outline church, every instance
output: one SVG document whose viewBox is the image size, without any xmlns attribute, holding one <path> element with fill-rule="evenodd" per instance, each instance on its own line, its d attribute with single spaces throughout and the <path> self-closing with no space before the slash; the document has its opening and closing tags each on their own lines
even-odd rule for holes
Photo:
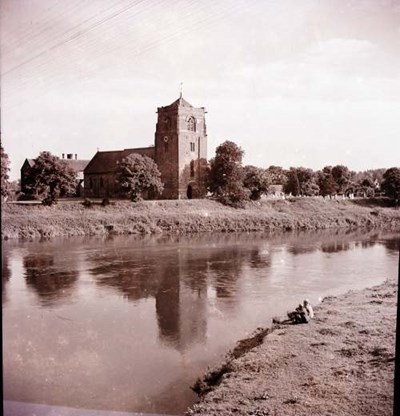
<svg viewBox="0 0 400 416">
<path fill-rule="evenodd" d="M 137 153 L 152 158 L 156 163 L 161 174 L 161 180 L 164 185 L 164 190 L 160 198 L 165 199 L 181 199 L 202 198 L 206 193 L 207 139 L 205 116 L 205 107 L 196 108 L 186 101 L 181 93 L 179 98 L 171 104 L 157 109 L 157 121 L 154 142 L 154 146 L 141 148 L 131 148 L 113 151 L 98 151 L 88 164 L 84 170 L 84 193 L 86 197 L 102 198 L 107 197 L 116 197 L 120 195 L 120 188 L 116 181 L 118 166 L 122 159 L 133 153 Z"/>
</svg>

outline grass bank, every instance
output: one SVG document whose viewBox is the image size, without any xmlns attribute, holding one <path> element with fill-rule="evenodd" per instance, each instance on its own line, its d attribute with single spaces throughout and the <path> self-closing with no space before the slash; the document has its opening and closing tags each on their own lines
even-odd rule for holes
<svg viewBox="0 0 400 416">
<path fill-rule="evenodd" d="M 193 388 L 202 396 L 200 402 L 192 407 L 187 414 L 201 416 L 248 415 L 295 416 L 312 414 L 316 416 L 329 415 L 363 416 L 367 415 L 384 416 L 392 414 L 396 318 L 396 282 L 392 280 L 375 287 L 356 292 L 352 291 L 338 297 L 327 297 L 315 310 L 315 318 L 309 324 L 297 325 L 276 324 L 270 329 L 259 329 L 254 336 L 239 342 L 223 364 L 207 373 Z"/>
<path fill-rule="evenodd" d="M 224 206 L 212 200 L 147 201 L 136 203 L 126 201 L 116 201 L 107 206 L 95 205 L 91 207 L 84 207 L 80 201 L 63 201 L 51 207 L 35 205 L 2 204 L 2 239 L 24 239 L 47 238 L 62 236 L 100 235 L 113 234 L 145 234 L 162 233 L 183 234 L 203 232 L 272 231 L 281 230 L 312 230 L 342 228 L 356 228 L 361 227 L 394 230 L 400 229 L 400 210 L 382 206 L 372 202 L 349 200 L 326 200 L 315 198 L 299 198 L 286 200 L 265 200 L 247 204 L 246 209 L 236 209 Z"/>
</svg>

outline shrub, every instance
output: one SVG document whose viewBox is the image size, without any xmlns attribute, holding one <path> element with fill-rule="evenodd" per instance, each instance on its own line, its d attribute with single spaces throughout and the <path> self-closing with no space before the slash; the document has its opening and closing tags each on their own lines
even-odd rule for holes
<svg viewBox="0 0 400 416">
<path fill-rule="evenodd" d="M 83 206 L 88 208 L 91 207 L 92 207 L 93 203 L 90 199 L 87 198 L 86 197 L 82 203 Z"/>
</svg>

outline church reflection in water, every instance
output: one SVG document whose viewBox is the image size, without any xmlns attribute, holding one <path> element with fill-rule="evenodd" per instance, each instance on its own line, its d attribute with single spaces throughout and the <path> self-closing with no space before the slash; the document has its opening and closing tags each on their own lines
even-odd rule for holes
<svg viewBox="0 0 400 416">
<path fill-rule="evenodd" d="M 105 240 L 102 249 L 77 250 L 78 256 L 64 252 L 57 246 L 48 245 L 44 251 L 29 252 L 22 257 L 24 279 L 28 288 L 37 295 L 40 305 L 45 306 L 59 305 L 73 299 L 78 289 L 81 270 L 99 288 L 117 293 L 130 302 L 153 300 L 159 340 L 164 344 L 183 352 L 195 344 L 202 344 L 207 336 L 207 320 L 216 315 L 222 317 L 236 312 L 241 301 L 240 293 L 244 272 L 249 269 L 261 271 L 258 278 L 267 279 L 271 272 L 275 251 L 271 242 L 242 234 L 240 237 L 226 236 L 213 237 L 213 243 L 209 245 L 209 237 L 185 238 L 170 238 L 160 244 L 158 240 L 148 242 L 141 247 L 136 244 L 130 245 L 127 239 Z M 332 235 L 324 240 L 310 236 L 308 240 L 292 240 L 286 236 L 287 244 L 278 244 L 281 249 L 292 255 L 311 253 L 318 251 L 328 254 L 352 249 L 360 244 L 364 247 L 375 244 L 375 238 L 356 241 Z M 2 274 L 3 302 L 7 302 L 7 284 L 10 276 L 7 255 L 3 255 Z M 398 243 L 397 238 L 386 242 L 390 249 Z"/>
<path fill-rule="evenodd" d="M 114 253 L 97 253 L 88 258 L 89 270 L 99 286 L 116 290 L 130 301 L 135 302 L 143 299 L 154 298 L 159 337 L 162 343 L 183 352 L 192 345 L 203 343 L 207 335 L 207 317 L 215 311 L 222 315 L 234 309 L 239 299 L 237 292 L 243 265 L 247 262 L 250 267 L 269 267 L 270 259 L 259 253 L 260 249 L 256 247 L 249 249 L 235 245 L 228 247 L 224 244 L 211 247 L 204 245 L 196 249 L 181 244 L 171 246 L 165 251 L 160 252 L 155 249 L 131 251 L 121 250 L 116 258 Z M 214 295 L 210 300 L 207 290 L 212 290 Z"/>
</svg>

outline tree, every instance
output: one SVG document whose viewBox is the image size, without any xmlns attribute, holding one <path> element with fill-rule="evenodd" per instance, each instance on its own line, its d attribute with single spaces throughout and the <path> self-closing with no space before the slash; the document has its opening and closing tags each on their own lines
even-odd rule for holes
<svg viewBox="0 0 400 416">
<path fill-rule="evenodd" d="M 244 201 L 248 199 L 249 192 L 243 187 L 244 171 L 242 165 L 242 159 L 245 152 L 233 142 L 229 141 L 225 141 L 224 143 L 217 147 L 215 158 L 211 159 L 210 164 L 209 185 L 209 189 L 222 203 L 238 207 L 243 205 Z"/>
<path fill-rule="evenodd" d="M 1 161 L 1 197 L 4 198 L 8 197 L 9 193 L 9 177 L 8 173 L 10 169 L 9 166 L 9 160 L 8 155 L 4 150 L 1 144 L 0 143 Z"/>
<path fill-rule="evenodd" d="M 400 200 L 400 168 L 394 167 L 386 170 L 383 176 L 383 181 L 381 185 L 381 188 L 386 195 L 397 205 L 399 204 Z"/>
<path fill-rule="evenodd" d="M 282 167 L 278 166 L 270 165 L 267 170 L 269 175 L 271 179 L 271 184 L 278 185 L 283 185 L 285 184 L 287 180 L 287 176 L 285 171 Z"/>
<path fill-rule="evenodd" d="M 262 194 L 266 194 L 268 192 L 269 186 L 271 183 L 271 177 L 266 169 L 259 168 L 254 166 L 249 165 L 244 167 L 244 178 L 243 183 L 245 188 L 247 188 L 250 192 L 250 200 L 259 200 Z"/>
<path fill-rule="evenodd" d="M 132 153 L 122 160 L 119 164 L 116 181 L 120 186 L 123 193 L 128 194 L 131 200 L 135 202 L 141 200 L 143 192 L 153 192 L 159 194 L 161 194 L 164 188 L 160 178 L 161 178 L 161 174 L 154 160 L 146 156 L 135 153 Z"/>
<path fill-rule="evenodd" d="M 341 165 L 337 165 L 332 168 L 332 169 L 331 173 L 335 181 L 338 186 L 338 191 L 343 194 L 345 193 L 349 184 L 350 184 L 351 174 L 349 170 L 346 166 Z"/>
<path fill-rule="evenodd" d="M 319 191 L 319 187 L 316 181 L 316 176 L 312 169 L 309 169 L 301 167 L 295 168 L 291 167 L 287 173 L 287 181 L 284 186 L 283 189 L 285 193 L 290 193 L 294 196 L 302 195 L 303 196 L 312 196 L 317 195 Z"/>
<path fill-rule="evenodd" d="M 297 169 L 292 167 L 293 168 L 290 168 L 286 175 L 287 176 L 287 180 L 285 184 L 283 186 L 283 191 L 287 194 L 293 194 L 291 195 L 296 196 L 300 195 L 300 186 L 299 179 L 297 173 Z"/>
<path fill-rule="evenodd" d="M 47 151 L 43 151 L 35 160 L 28 179 L 26 187 L 30 195 L 42 198 L 42 203 L 46 205 L 51 205 L 56 202 L 58 197 L 74 192 L 76 184 L 76 174 L 68 165 L 65 161 L 53 155 Z"/>
<path fill-rule="evenodd" d="M 328 196 L 335 195 L 338 191 L 338 186 L 332 174 L 332 167 L 330 166 L 325 166 L 322 171 L 318 172 L 317 177 L 318 175 L 318 184 L 320 189 L 320 193 L 323 197 L 324 196 L 330 195 Z"/>
<path fill-rule="evenodd" d="M 367 177 L 361 181 L 362 182 L 358 184 L 357 189 L 358 193 L 362 193 L 365 197 L 373 197 L 375 196 L 375 192 L 376 186 L 374 182 L 371 178 Z"/>
</svg>

